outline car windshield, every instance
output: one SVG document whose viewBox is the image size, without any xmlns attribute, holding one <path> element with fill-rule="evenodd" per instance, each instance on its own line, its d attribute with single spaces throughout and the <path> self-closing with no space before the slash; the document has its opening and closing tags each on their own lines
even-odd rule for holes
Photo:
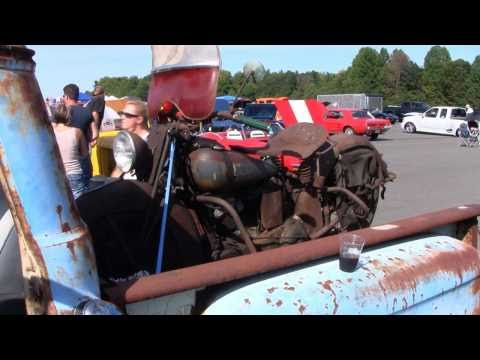
<svg viewBox="0 0 480 360">
<path fill-rule="evenodd" d="M 430 106 L 429 105 L 424 103 L 419 103 L 421 104 L 417 104 L 416 107 L 418 110 L 418 112 L 426 112 L 429 108 L 430 110 Z"/>
<path fill-rule="evenodd" d="M 359 111 L 356 111 L 352 113 L 352 117 L 355 118 L 371 118 L 373 119 L 374 117 L 370 112 L 363 110 Z"/>
<path fill-rule="evenodd" d="M 276 106 L 273 104 L 250 104 L 246 106 L 244 116 L 262 120 L 273 120 L 275 117 L 277 110 L 276 111 Z"/>
</svg>

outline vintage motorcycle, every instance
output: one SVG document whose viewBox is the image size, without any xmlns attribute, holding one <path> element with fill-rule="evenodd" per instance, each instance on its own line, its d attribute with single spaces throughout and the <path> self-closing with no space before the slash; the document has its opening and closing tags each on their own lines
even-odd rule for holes
<svg viewBox="0 0 480 360">
<path fill-rule="evenodd" d="M 153 73 L 149 96 L 149 110 L 154 118 L 147 144 L 134 134 L 122 132 L 114 139 L 113 150 L 117 164 L 124 172 L 135 171 L 138 180 L 113 181 L 80 197 L 77 201 L 78 208 L 92 235 L 99 273 L 107 289 L 109 282 L 143 271 L 154 273 L 270 249 L 369 226 L 373 220 L 379 197 L 383 198 L 386 183 L 394 179 L 377 150 L 364 137 L 340 135 L 329 136 L 320 125 L 301 123 L 278 132 L 267 141 L 253 138 L 238 140 L 224 138 L 201 132 L 201 121 L 211 116 L 215 100 L 219 63 L 217 47 L 191 47 L 153 46 Z M 256 68 L 248 68 L 249 73 L 254 73 Z M 189 66 L 193 58 L 196 66 Z"/>
</svg>

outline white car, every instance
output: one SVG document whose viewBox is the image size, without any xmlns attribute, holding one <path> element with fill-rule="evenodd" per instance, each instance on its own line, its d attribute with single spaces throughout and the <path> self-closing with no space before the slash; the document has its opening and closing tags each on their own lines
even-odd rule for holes
<svg viewBox="0 0 480 360">
<path fill-rule="evenodd" d="M 409 133 L 420 132 L 443 134 L 459 136 L 459 129 L 461 124 L 466 122 L 466 112 L 465 108 L 457 107 L 434 107 L 421 114 L 413 114 L 409 116 L 405 116 L 401 125 L 403 130 Z"/>
</svg>

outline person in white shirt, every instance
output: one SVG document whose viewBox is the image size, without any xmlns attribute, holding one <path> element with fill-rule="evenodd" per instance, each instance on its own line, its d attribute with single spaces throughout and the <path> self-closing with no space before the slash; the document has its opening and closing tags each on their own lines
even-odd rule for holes
<svg viewBox="0 0 480 360">
<path fill-rule="evenodd" d="M 474 110 L 468 103 L 466 106 L 466 120 L 467 122 L 471 120 L 472 120 L 473 116 Z"/>
<path fill-rule="evenodd" d="M 50 99 L 47 97 L 45 100 L 45 105 L 49 121 L 52 122 L 53 122 L 53 113 L 50 104 Z"/>
<path fill-rule="evenodd" d="M 144 102 L 136 100 L 131 100 L 126 102 L 124 109 L 120 112 L 121 118 L 121 129 L 135 134 L 140 137 L 145 141 L 147 141 L 149 133 L 147 120 L 148 122 L 147 108 Z M 123 179 L 136 179 L 135 175 L 129 173 L 124 175 L 125 174 L 117 167 L 112 171 L 111 177 L 121 177 L 123 174 Z"/>
</svg>

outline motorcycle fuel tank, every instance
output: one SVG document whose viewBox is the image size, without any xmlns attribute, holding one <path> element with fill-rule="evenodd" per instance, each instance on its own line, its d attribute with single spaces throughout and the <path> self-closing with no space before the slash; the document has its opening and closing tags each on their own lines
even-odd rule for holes
<svg viewBox="0 0 480 360">
<path fill-rule="evenodd" d="M 149 113 L 154 118 L 164 103 L 169 102 L 174 104 L 189 120 L 200 121 L 206 118 L 214 111 L 221 60 L 218 46 L 210 45 L 152 45 L 152 75 L 148 97 Z"/>
<path fill-rule="evenodd" d="M 189 155 L 192 176 L 195 183 L 201 191 L 210 192 L 221 192 L 234 190 L 252 185 L 269 178 L 276 174 L 278 170 L 275 164 L 271 162 L 254 159 L 244 154 L 233 151 L 222 151 L 206 148 L 202 148 L 193 152 Z"/>
</svg>

